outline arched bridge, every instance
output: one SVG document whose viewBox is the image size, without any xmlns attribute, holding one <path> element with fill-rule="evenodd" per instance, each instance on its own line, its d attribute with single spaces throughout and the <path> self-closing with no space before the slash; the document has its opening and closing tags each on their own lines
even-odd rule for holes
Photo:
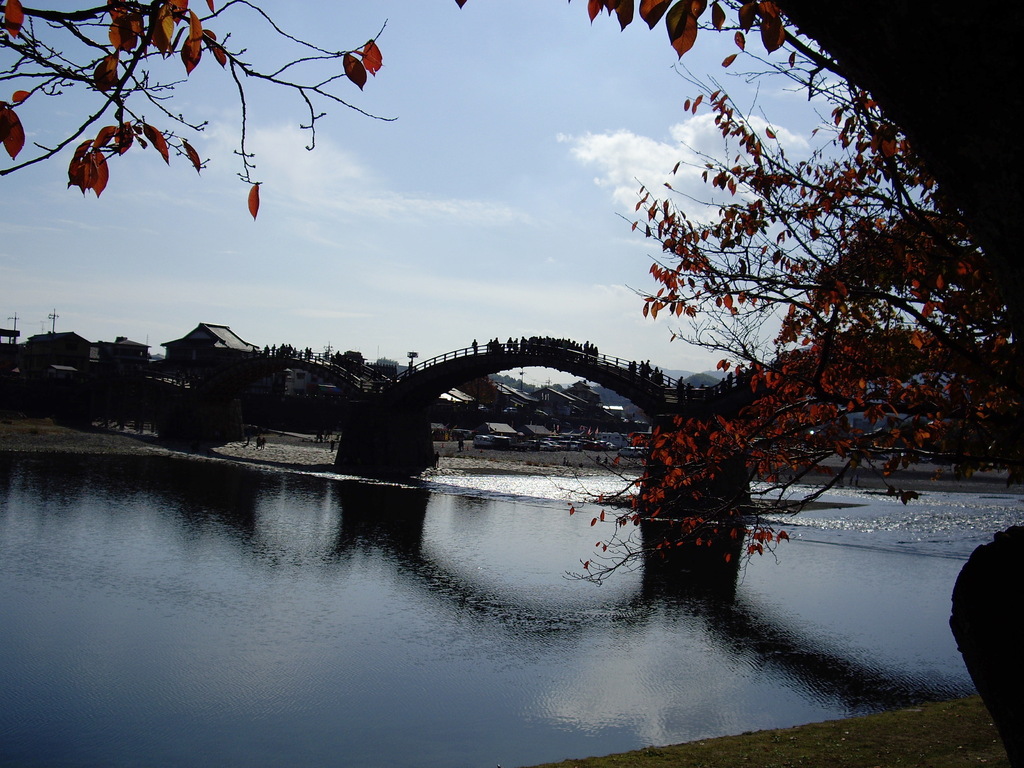
<svg viewBox="0 0 1024 768">
<path fill-rule="evenodd" d="M 625 397 L 651 415 L 671 410 L 678 401 L 678 382 L 646 364 L 598 353 L 595 347 L 557 340 L 525 338 L 463 348 L 428 359 L 405 371 L 381 392 L 382 400 L 393 407 L 406 409 L 426 407 L 444 393 L 461 384 L 479 377 L 521 367 L 543 367 L 564 371 L 601 385 Z"/>
<path fill-rule="evenodd" d="M 649 365 L 601 353 L 593 345 L 558 339 L 536 337 L 477 344 L 430 358 L 391 378 L 358 361 L 335 356 L 329 359 L 319 356 L 254 355 L 224 366 L 191 387 L 194 421 L 202 424 L 202 434 L 228 436 L 241 432 L 242 419 L 235 398 L 248 384 L 291 367 L 317 373 L 323 379 L 337 386 L 351 401 L 336 462 L 347 473 L 413 475 L 433 463 L 433 450 L 426 410 L 440 395 L 474 378 L 522 367 L 543 367 L 564 371 L 599 384 L 629 399 L 655 420 L 677 414 L 703 416 L 736 411 L 753 399 L 747 382 L 729 377 L 713 387 L 692 387 Z"/>
<path fill-rule="evenodd" d="M 235 398 L 247 386 L 270 375 L 289 369 L 301 369 L 318 375 L 321 379 L 334 385 L 352 399 L 358 399 L 378 392 L 390 383 L 391 379 L 380 374 L 374 369 L 356 360 L 342 356 L 326 357 L 321 355 L 299 356 L 261 354 L 243 358 L 217 368 L 196 386 L 196 394 L 202 400 L 208 402 L 224 402 Z"/>
</svg>

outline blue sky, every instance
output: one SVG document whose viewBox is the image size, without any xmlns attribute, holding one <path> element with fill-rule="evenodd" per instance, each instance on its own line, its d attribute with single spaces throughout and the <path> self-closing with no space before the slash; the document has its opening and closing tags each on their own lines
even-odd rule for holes
<svg viewBox="0 0 1024 768">
<path fill-rule="evenodd" d="M 584 3 L 549 0 L 470 0 L 461 11 L 453 0 L 378 0 L 372 3 L 282 2 L 263 4 L 287 30 L 330 47 L 356 48 L 379 31 L 384 67 L 362 92 L 346 84 L 341 92 L 362 110 L 397 119 L 385 123 L 333 105 L 319 125 L 316 151 L 306 152 L 302 104 L 292 95 L 251 86 L 250 143 L 255 152 L 263 206 L 255 223 L 245 209 L 247 189 L 237 178 L 238 106 L 230 79 L 208 56 L 179 91 L 176 110 L 210 122 L 208 130 L 189 139 L 210 165 L 199 176 L 183 158 L 173 158 L 169 169 L 154 152 L 134 150 L 111 164 L 111 182 L 100 199 L 66 188 L 67 156 L 1 179 L 5 202 L 0 217 L 0 326 L 9 327 L 16 312 L 22 336 L 50 329 L 49 313 L 57 311 L 56 330 L 76 332 L 94 341 L 124 336 L 158 347 L 202 322 L 224 323 L 249 342 L 344 349 L 403 360 L 410 349 L 424 358 L 491 338 L 547 335 L 593 341 L 604 352 L 678 370 L 713 369 L 716 358 L 671 338 L 672 323 L 643 319 L 638 291 L 652 287 L 647 271 L 657 247 L 629 227 L 639 181 L 657 188 L 690 146 L 718 153 L 720 144 L 708 113 L 685 114 L 682 104 L 697 91 L 679 75 L 664 30 L 638 22 L 624 31 L 607 16 L 589 24 Z M 781 81 L 752 86 L 724 74 L 719 62 L 735 48 L 725 36 L 706 35 L 684 60 L 692 70 L 722 78 L 743 107 L 770 110 L 777 130 L 807 134 L 805 97 L 783 91 Z M 19 110 L 30 139 L 45 142 L 86 103 L 75 96 L 54 100 L 33 99 Z M 242 16 L 207 25 L 259 54 L 281 54 L 279 44 Z M 706 197 L 692 177 L 673 184 Z"/>
</svg>

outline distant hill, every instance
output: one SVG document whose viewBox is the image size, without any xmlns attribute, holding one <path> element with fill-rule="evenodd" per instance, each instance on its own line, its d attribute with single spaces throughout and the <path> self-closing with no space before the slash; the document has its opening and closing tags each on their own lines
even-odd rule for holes
<svg viewBox="0 0 1024 768">
<path fill-rule="evenodd" d="M 684 382 L 695 387 L 709 386 L 713 386 L 719 383 L 724 378 L 720 375 L 708 372 L 703 372 L 684 376 Z"/>
</svg>

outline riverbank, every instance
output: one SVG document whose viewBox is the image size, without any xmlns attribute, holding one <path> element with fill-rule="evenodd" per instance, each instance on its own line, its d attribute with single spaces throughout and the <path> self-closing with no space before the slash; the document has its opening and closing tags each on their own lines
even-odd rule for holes
<svg viewBox="0 0 1024 768">
<path fill-rule="evenodd" d="M 933 768 L 959 768 L 972 765 L 984 765 L 988 768 L 1008 768 L 1010 764 L 989 714 L 978 696 L 859 717 L 697 741 L 665 747 L 655 747 L 603 757 L 591 757 L 541 765 L 533 768 L 714 768 L 794 768 L 798 766 L 838 768 L 880 768 L 884 766 L 913 766 Z"/>
<path fill-rule="evenodd" d="M 192 460 L 216 460 L 237 462 L 259 467 L 312 472 L 334 472 L 334 444 L 328 441 L 317 442 L 312 435 L 282 432 L 267 432 L 265 448 L 257 448 L 256 439 L 218 444 L 194 444 L 158 440 L 153 433 L 138 433 L 126 430 L 76 429 L 56 424 L 51 419 L 28 419 L 0 413 L 0 451 L 125 455 L 167 455 Z M 424 477 L 441 474 L 493 475 L 512 474 L 594 476 L 616 475 L 628 480 L 635 479 L 643 471 L 642 462 L 635 459 L 616 460 L 614 453 L 580 452 L 519 452 L 486 450 L 468 447 L 460 452 L 456 442 L 439 442 L 434 444 L 438 455 L 438 466 L 425 472 Z M 901 488 L 922 493 L 1008 493 L 1024 495 L 1024 486 L 1007 486 L 1005 472 L 977 473 L 970 478 L 956 479 L 949 470 L 929 465 L 919 465 L 902 471 L 897 482 Z M 885 493 L 886 481 L 880 474 L 865 468 L 841 485 Z M 811 474 L 801 480 L 807 484 L 824 484 L 828 475 Z"/>
</svg>

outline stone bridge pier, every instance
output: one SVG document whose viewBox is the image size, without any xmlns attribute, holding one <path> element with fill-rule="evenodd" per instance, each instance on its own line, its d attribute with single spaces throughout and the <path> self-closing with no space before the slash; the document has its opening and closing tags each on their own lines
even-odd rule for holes
<svg viewBox="0 0 1024 768">
<path fill-rule="evenodd" d="M 335 464 L 339 472 L 363 476 L 384 477 L 411 477 L 434 465 L 435 459 L 429 419 L 426 411 L 397 409 L 377 402 L 363 402 L 350 409 L 343 425 Z"/>
<path fill-rule="evenodd" d="M 157 426 L 158 432 L 162 438 L 181 440 L 193 440 L 227 442 L 244 439 L 244 428 L 240 399 L 209 401 L 194 397 L 183 397 L 174 402 L 162 412 Z"/>
</svg>

